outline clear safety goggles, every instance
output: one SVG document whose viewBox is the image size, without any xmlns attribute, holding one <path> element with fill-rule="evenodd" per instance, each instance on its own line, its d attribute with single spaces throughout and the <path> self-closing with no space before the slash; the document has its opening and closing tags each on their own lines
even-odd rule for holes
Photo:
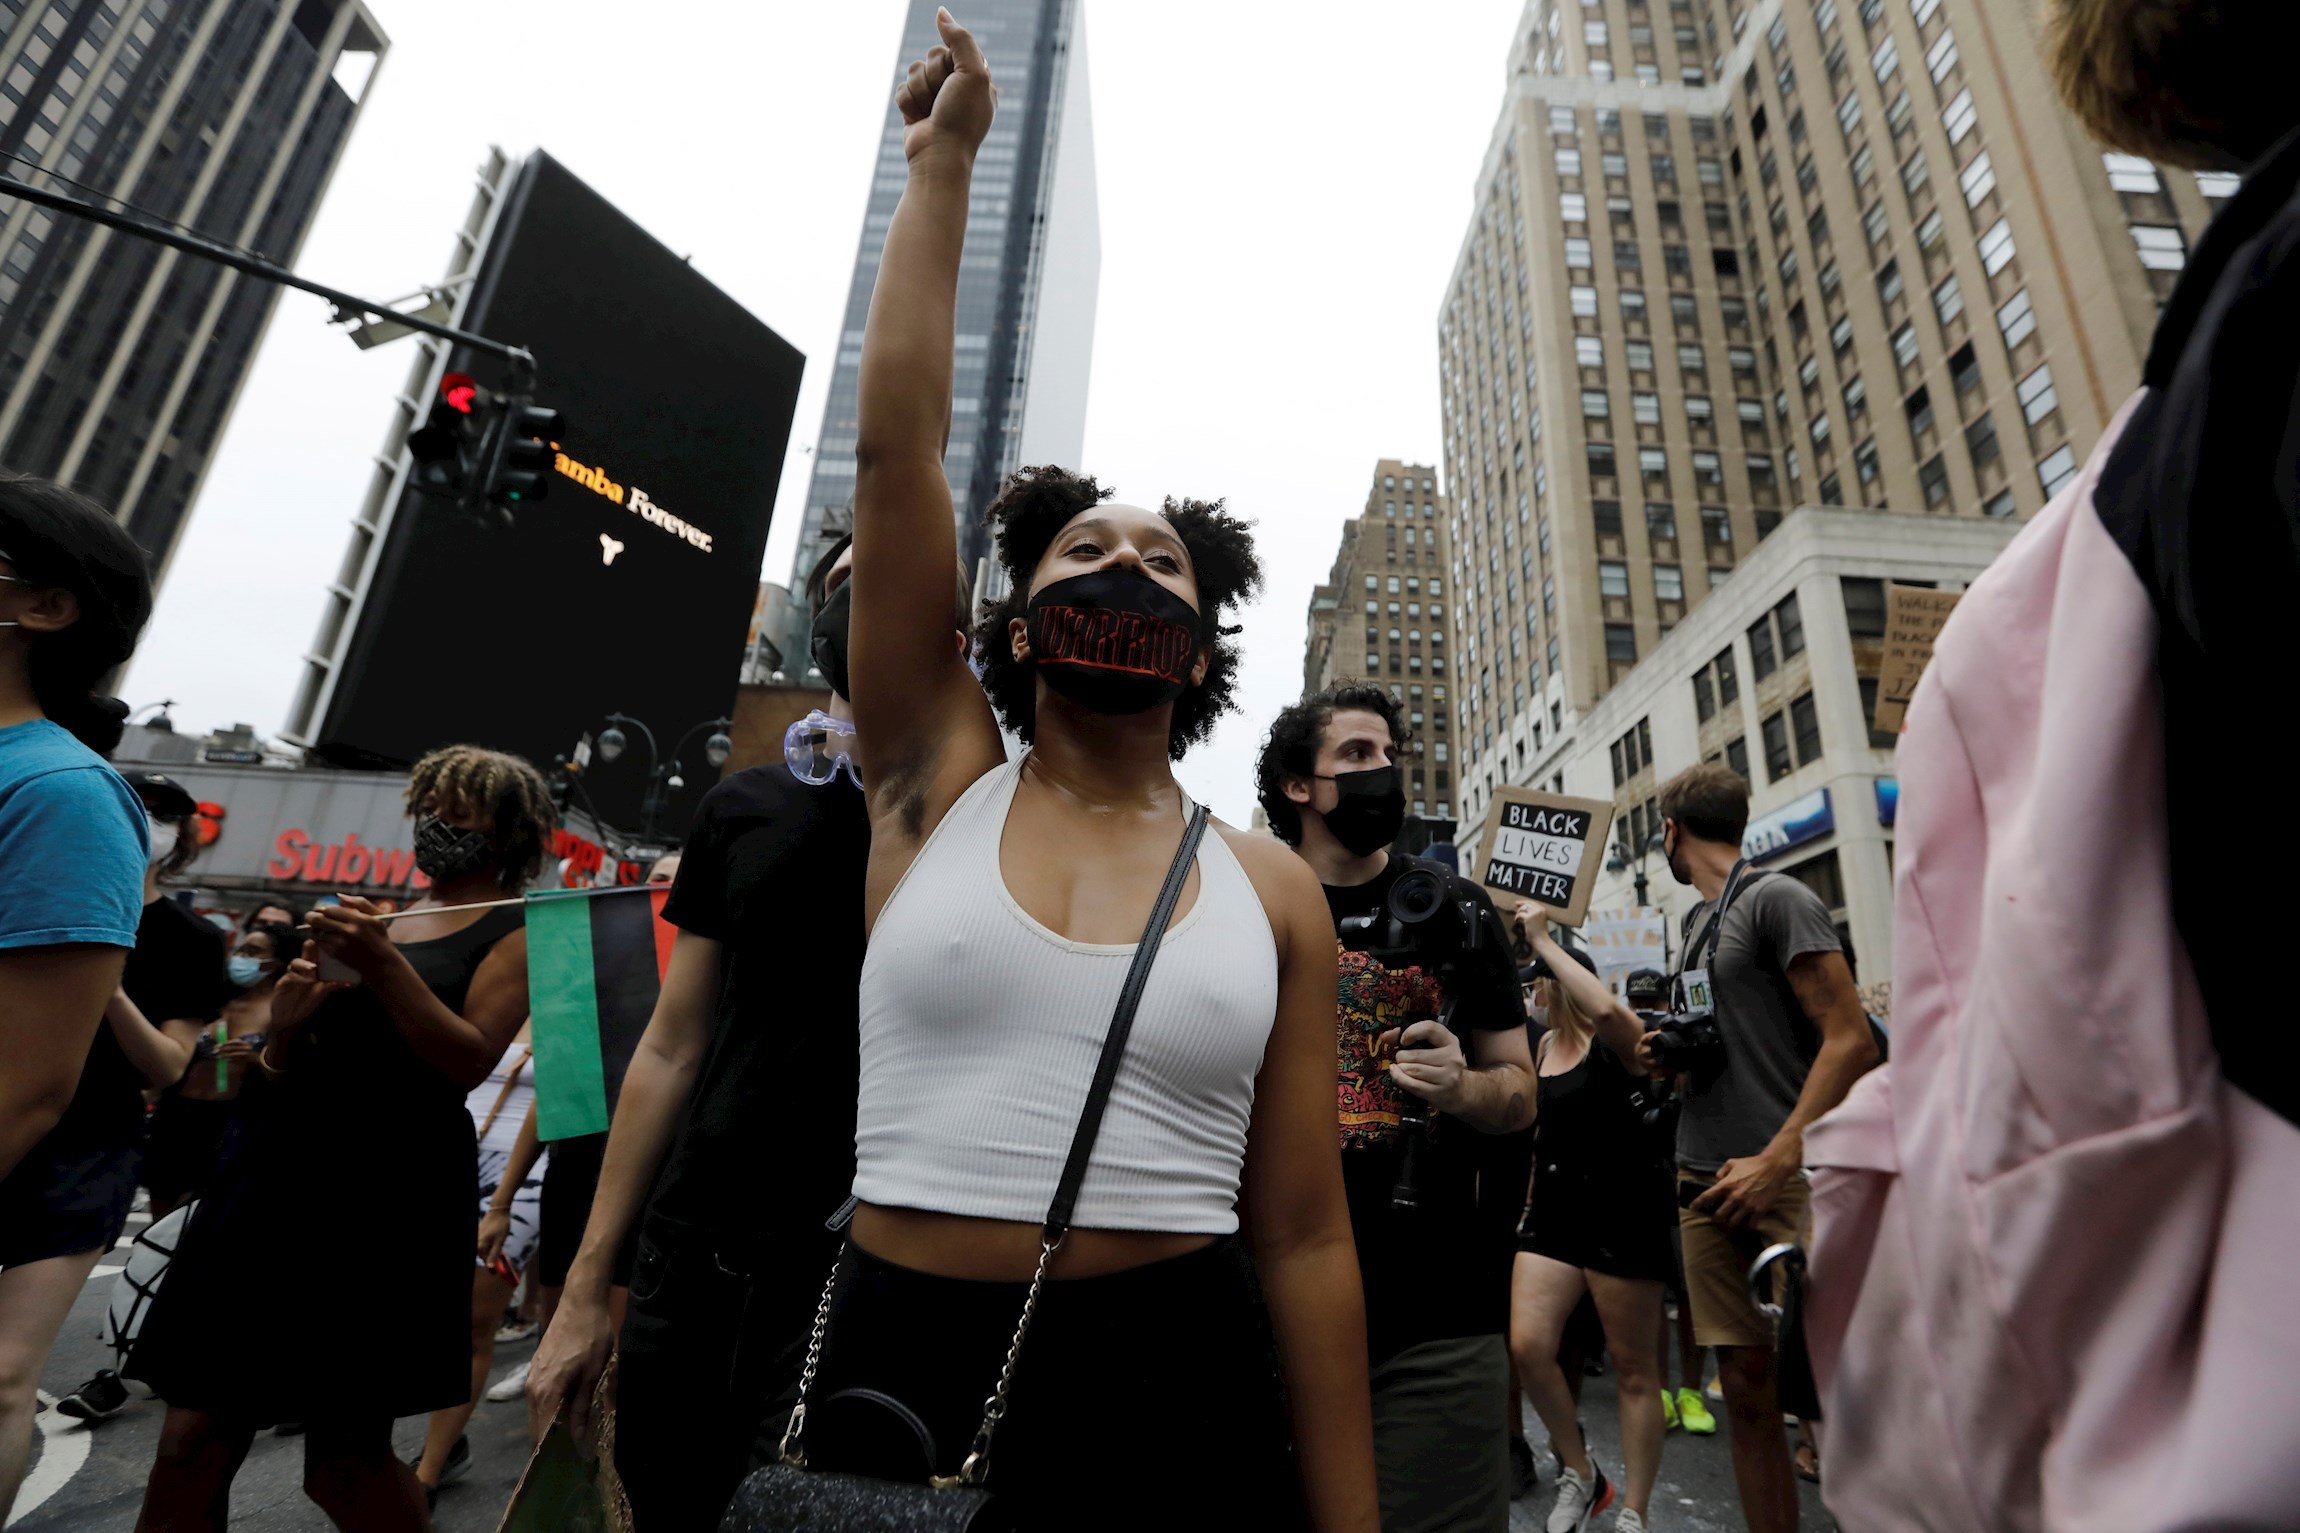
<svg viewBox="0 0 2300 1533">
<path fill-rule="evenodd" d="M 853 722 L 835 718 L 818 709 L 788 727 L 785 737 L 786 762 L 796 779 L 817 786 L 829 784 L 841 769 L 859 790 L 862 786 L 856 759 L 856 734 Z"/>
</svg>

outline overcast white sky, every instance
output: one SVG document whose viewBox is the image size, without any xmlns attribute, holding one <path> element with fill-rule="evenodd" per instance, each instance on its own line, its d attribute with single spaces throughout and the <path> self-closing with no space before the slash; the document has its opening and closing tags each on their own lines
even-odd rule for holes
<svg viewBox="0 0 2300 1533">
<path fill-rule="evenodd" d="M 1253 758 L 1271 715 L 1299 693 L 1308 594 L 1331 566 L 1339 524 L 1360 510 L 1378 457 L 1437 463 L 1440 442 L 1435 321 L 1499 105 L 1507 46 L 1522 0 L 1241 4 L 1236 0 L 1086 0 L 1104 252 L 1084 464 L 1129 501 L 1154 505 L 1167 493 L 1222 497 L 1259 523 L 1270 588 L 1245 619 L 1242 711 L 1180 768 L 1184 785 L 1237 825 L 1251 816 Z M 486 145 L 548 150 L 805 352 L 808 362 L 765 570 L 787 573 L 899 39 L 903 0 L 530 1 L 476 5 L 369 0 L 394 43 L 298 264 L 302 274 L 373 297 L 395 296 L 441 275 Z M 174 697 L 179 728 L 202 730 L 244 720 L 269 735 L 280 728 L 413 343 L 362 354 L 328 325 L 320 299 L 284 294 L 123 693 L 138 704 Z M 632 357 L 632 387 L 676 387 Z"/>
</svg>

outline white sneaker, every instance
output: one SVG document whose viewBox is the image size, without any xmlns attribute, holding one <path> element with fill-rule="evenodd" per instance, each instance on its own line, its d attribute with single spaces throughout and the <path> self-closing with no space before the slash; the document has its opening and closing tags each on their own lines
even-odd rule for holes
<svg viewBox="0 0 2300 1533">
<path fill-rule="evenodd" d="M 1593 1466 L 1592 1479 L 1586 1479 L 1570 1469 L 1561 1471 L 1558 1494 L 1545 1525 L 1546 1533 L 1584 1533 L 1595 1515 L 1606 1508 L 1613 1500 L 1614 1490 L 1602 1472 Z"/>
<path fill-rule="evenodd" d="M 1613 1533 L 1649 1533 L 1648 1524 L 1642 1515 L 1631 1509 L 1623 1508 L 1619 1513 L 1613 1525 Z"/>
<path fill-rule="evenodd" d="M 506 1403 L 523 1399 L 531 1363 L 523 1361 L 516 1369 L 486 1390 L 485 1398 L 491 1402 Z"/>
</svg>

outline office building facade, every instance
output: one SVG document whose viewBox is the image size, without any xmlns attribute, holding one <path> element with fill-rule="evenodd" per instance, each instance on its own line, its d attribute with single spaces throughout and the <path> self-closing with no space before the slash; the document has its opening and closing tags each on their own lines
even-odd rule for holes
<svg viewBox="0 0 2300 1533">
<path fill-rule="evenodd" d="M 2009 520 L 1812 508 L 1795 512 L 1737 567 L 1734 578 L 1674 629 L 1632 673 L 1582 716 L 1580 728 L 1538 769 L 1565 793 L 1614 802 L 1619 866 L 1599 875 L 1592 908 L 1631 908 L 1639 871 L 1647 878 L 1648 903 L 1665 913 L 1671 954 L 1698 892 L 1673 880 L 1653 839 L 1659 834 L 1658 790 L 1670 776 L 1700 760 L 1723 762 L 1751 781 L 1753 810 L 1743 852 L 1757 865 L 1798 878 L 1823 897 L 1865 986 L 1891 975 L 1892 843 L 1898 798 L 1893 735 L 1873 729 L 1889 583 L 1961 591 L 2003 549 L 2018 528 Z"/>
<path fill-rule="evenodd" d="M 2092 146 L 2053 97 L 2023 0 L 1532 0 L 1513 48 L 1505 104 L 1478 181 L 1477 206 L 1439 319 L 1447 486 L 1453 505 L 1465 821 L 1475 828 L 1496 785 L 1542 781 L 1536 765 L 1749 558 L 1798 503 L 2018 521 L 2072 475 L 2137 377 L 2158 306 L 2231 177 L 2174 172 Z"/>
<path fill-rule="evenodd" d="M 1327 581 L 1315 588 L 1310 605 L 1304 680 L 1305 695 L 1339 682 L 1362 679 L 1387 686 L 1405 712 L 1413 739 L 1399 758 L 1410 815 L 1423 822 L 1453 820 L 1455 748 L 1448 659 L 1448 511 L 1432 466 L 1384 459 L 1376 467 L 1363 514 L 1344 524 L 1338 554 Z"/>
<path fill-rule="evenodd" d="M 1000 91 L 1000 110 L 975 164 L 957 300 L 953 411 L 944 467 L 952 488 L 962 562 L 979 576 L 990 547 L 978 521 L 1005 474 L 1028 463 L 1080 464 L 1098 287 L 1100 242 L 1082 0 L 978 0 L 962 16 L 980 43 Z M 830 538 L 846 528 L 853 498 L 861 347 L 886 235 L 907 180 L 901 118 L 889 104 L 789 584 L 796 590 Z M 938 43 L 935 0 L 911 0 L 889 95 L 908 64 Z"/>
<path fill-rule="evenodd" d="M 293 265 L 388 42 L 360 0 L 0 0 L 0 167 L 16 178 L 156 216 Z M 73 483 L 110 507 L 164 573 L 276 301 L 277 288 L 170 249 L 24 201 L 0 198 L 0 466 Z"/>
</svg>

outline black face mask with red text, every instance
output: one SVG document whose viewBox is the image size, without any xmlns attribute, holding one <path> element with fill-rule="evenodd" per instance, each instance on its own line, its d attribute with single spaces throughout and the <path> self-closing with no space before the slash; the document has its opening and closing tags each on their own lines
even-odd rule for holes
<svg viewBox="0 0 2300 1533">
<path fill-rule="evenodd" d="M 1103 569 L 1051 583 L 1029 598 L 1027 625 L 1033 661 L 1050 686 L 1089 711 L 1113 715 L 1136 714 L 1175 700 L 1189 686 L 1198 648 L 1199 615 L 1187 602 L 1144 573 L 1127 569 Z"/>
</svg>

